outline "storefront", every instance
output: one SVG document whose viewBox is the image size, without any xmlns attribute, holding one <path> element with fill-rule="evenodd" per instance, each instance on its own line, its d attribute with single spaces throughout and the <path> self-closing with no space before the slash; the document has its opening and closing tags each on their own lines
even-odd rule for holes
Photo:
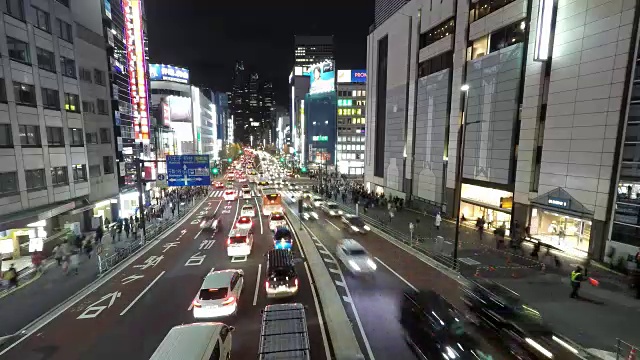
<svg viewBox="0 0 640 360">
<path fill-rule="evenodd" d="M 507 191 L 489 188 L 468 184 L 462 184 L 461 195 L 461 207 L 459 215 L 465 219 L 465 224 L 473 226 L 479 217 L 485 220 L 485 229 L 492 231 L 500 227 L 505 227 L 505 235 L 509 235 L 511 219 L 511 211 L 513 200 L 513 194 Z"/>
<path fill-rule="evenodd" d="M 532 237 L 574 256 L 587 257 L 590 243 L 593 214 L 563 189 L 558 188 L 531 201 L 531 212 L 530 229 Z"/>
</svg>

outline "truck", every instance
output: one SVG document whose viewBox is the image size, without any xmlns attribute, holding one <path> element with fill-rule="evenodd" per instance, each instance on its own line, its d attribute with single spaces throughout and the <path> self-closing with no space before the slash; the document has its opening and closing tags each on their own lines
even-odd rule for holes
<svg viewBox="0 0 640 360">
<path fill-rule="evenodd" d="M 306 321 L 305 306 L 299 303 L 288 303 L 286 304 L 275 304 L 266 306 L 262 312 L 262 320 L 258 356 L 258 360 L 310 360 L 310 347 Z"/>
</svg>

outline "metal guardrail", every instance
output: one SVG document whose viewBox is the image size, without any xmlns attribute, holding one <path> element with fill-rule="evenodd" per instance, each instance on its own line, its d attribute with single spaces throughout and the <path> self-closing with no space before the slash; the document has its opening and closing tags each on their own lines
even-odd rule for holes
<svg viewBox="0 0 640 360">
<path fill-rule="evenodd" d="M 124 245 L 116 246 L 114 244 L 113 253 L 106 253 L 103 255 L 98 255 L 98 271 L 100 275 L 112 269 L 148 243 L 183 219 L 195 206 L 202 198 L 195 198 L 191 204 L 186 204 L 178 208 L 178 215 L 174 217 L 170 220 L 161 222 L 160 225 L 153 225 L 146 229 L 146 236 L 143 236 L 141 231 L 139 234 L 141 238 L 130 241 L 123 241 Z M 210 194 L 206 193 L 205 199 Z"/>
<path fill-rule="evenodd" d="M 616 360 L 633 359 L 637 359 L 638 357 L 639 347 L 630 344 L 620 339 L 615 339 L 617 340 L 616 345 Z"/>
</svg>

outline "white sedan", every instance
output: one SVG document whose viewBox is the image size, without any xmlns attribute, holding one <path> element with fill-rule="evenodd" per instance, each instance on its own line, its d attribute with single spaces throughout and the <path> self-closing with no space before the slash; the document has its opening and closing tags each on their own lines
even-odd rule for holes
<svg viewBox="0 0 640 360">
<path fill-rule="evenodd" d="M 236 200 L 237 196 L 237 194 L 236 190 L 230 189 L 229 189 L 225 191 L 223 195 L 224 200 L 228 201 L 232 201 Z"/>
<path fill-rule="evenodd" d="M 352 239 L 344 239 L 338 243 L 336 250 L 336 257 L 353 273 L 359 274 L 362 273 L 371 273 L 376 270 L 377 266 L 372 258 L 362 246 L 356 241 Z"/>
<path fill-rule="evenodd" d="M 240 216 L 243 217 L 255 217 L 255 210 L 253 206 L 254 205 L 243 205 L 240 212 Z"/>
<path fill-rule="evenodd" d="M 332 202 L 327 202 L 320 206 L 324 213 L 330 216 L 340 216 L 344 214 L 344 213 L 336 203 Z"/>
<path fill-rule="evenodd" d="M 244 271 L 235 269 L 214 271 L 213 268 L 205 278 L 198 293 L 192 303 L 193 313 L 195 319 L 202 319 L 213 318 L 232 315 L 236 313 L 238 308 L 238 301 L 241 294 L 244 282 Z"/>
<path fill-rule="evenodd" d="M 314 207 L 318 207 L 324 204 L 324 202 L 325 202 L 323 198 L 319 196 L 313 196 L 311 199 L 311 201 Z"/>
</svg>

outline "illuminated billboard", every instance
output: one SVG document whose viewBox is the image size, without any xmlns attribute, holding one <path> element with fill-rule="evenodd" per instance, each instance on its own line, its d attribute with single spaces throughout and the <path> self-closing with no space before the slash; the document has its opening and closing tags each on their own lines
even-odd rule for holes
<svg viewBox="0 0 640 360">
<path fill-rule="evenodd" d="M 337 83 L 366 83 L 367 77 L 366 70 L 338 70 Z"/>
<path fill-rule="evenodd" d="M 147 68 L 145 62 L 142 22 L 141 0 L 123 0 L 122 4 L 125 11 L 126 30 L 125 34 L 127 51 L 127 66 L 129 78 L 129 86 L 131 94 L 131 101 L 134 123 L 134 134 L 136 142 L 149 143 L 149 124 L 148 101 L 146 78 L 146 72 Z"/>
<path fill-rule="evenodd" d="M 171 95 L 166 98 L 168 102 L 170 110 L 169 118 L 172 123 L 179 122 L 191 122 L 192 118 L 191 113 L 191 99 L 188 97 L 184 97 Z"/>
<path fill-rule="evenodd" d="M 328 92 L 335 91 L 335 75 L 334 62 L 331 60 L 325 60 L 324 62 L 310 66 L 309 69 L 308 74 L 310 77 L 310 85 L 309 94 L 313 94 L 324 93 Z"/>
<path fill-rule="evenodd" d="M 159 64 L 149 64 L 149 76 L 150 80 L 154 80 L 169 81 L 187 84 L 189 83 L 189 70 L 187 69 L 169 65 Z"/>
</svg>

